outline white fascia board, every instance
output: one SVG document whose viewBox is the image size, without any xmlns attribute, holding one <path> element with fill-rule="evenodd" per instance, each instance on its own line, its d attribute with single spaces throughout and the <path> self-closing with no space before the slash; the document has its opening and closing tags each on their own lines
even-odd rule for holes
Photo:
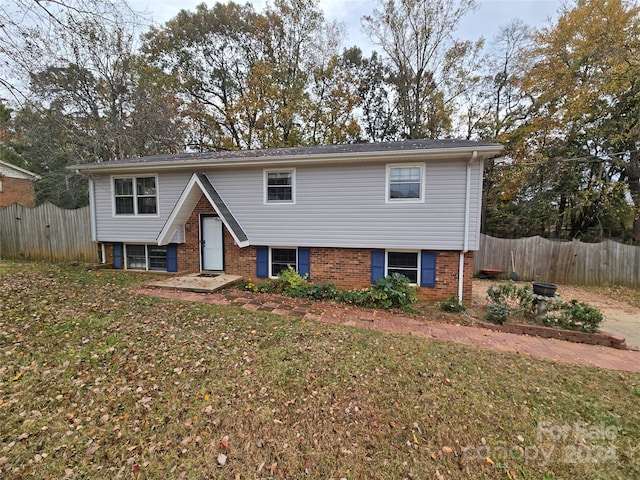
<svg viewBox="0 0 640 480">
<path fill-rule="evenodd" d="M 494 145 L 482 146 L 447 148 L 383 151 L 377 152 L 361 152 L 301 155 L 246 157 L 212 159 L 152 161 L 143 163 L 130 162 L 110 165 L 102 164 L 84 164 L 77 169 L 83 172 L 97 171 L 122 172 L 135 172 L 173 170 L 217 168 L 224 167 L 276 167 L 300 165 L 333 164 L 345 164 L 375 161 L 404 161 L 437 159 L 452 160 L 468 160 L 475 150 L 479 159 L 483 159 L 500 154 L 503 150 L 502 146 Z"/>
</svg>

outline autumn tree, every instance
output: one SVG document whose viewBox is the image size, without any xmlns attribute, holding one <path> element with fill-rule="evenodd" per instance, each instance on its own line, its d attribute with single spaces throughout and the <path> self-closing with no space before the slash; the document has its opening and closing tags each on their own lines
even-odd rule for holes
<svg viewBox="0 0 640 480">
<path fill-rule="evenodd" d="M 535 176 L 548 167 L 549 161 L 556 162 L 553 172 L 546 176 L 548 183 L 536 191 L 520 195 L 524 199 L 556 192 L 548 201 L 555 209 L 555 218 L 550 234 L 554 236 L 571 235 L 575 237 L 582 235 L 591 224 L 602 231 L 602 224 L 612 221 L 612 215 L 621 223 L 616 230 L 624 229 L 625 191 L 633 203 L 633 240 L 640 245 L 640 154 L 638 150 L 640 139 L 640 61 L 640 7 L 620 0 L 578 0 L 575 5 L 562 7 L 558 21 L 535 35 L 534 46 L 529 52 L 533 64 L 526 75 L 522 75 L 520 87 L 532 102 L 527 122 L 515 129 L 509 137 L 514 157 L 525 163 L 539 165 L 537 172 L 528 167 Z M 613 205 L 614 211 L 598 210 L 597 205 Z"/>
<path fill-rule="evenodd" d="M 391 80 L 395 90 L 398 111 L 402 121 L 403 136 L 407 138 L 438 138 L 448 133 L 450 126 L 450 110 L 448 93 L 445 87 L 445 82 L 453 67 L 469 54 L 472 43 L 456 42 L 452 35 L 463 16 L 474 8 L 475 0 L 380 0 L 376 10 L 362 19 L 364 29 L 374 44 L 380 48 L 391 69 Z"/>
</svg>

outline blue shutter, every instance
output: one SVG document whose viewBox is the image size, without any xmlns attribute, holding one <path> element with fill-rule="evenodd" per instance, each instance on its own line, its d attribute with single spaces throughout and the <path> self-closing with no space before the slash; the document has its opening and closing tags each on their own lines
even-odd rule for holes
<svg viewBox="0 0 640 480">
<path fill-rule="evenodd" d="M 178 271 L 177 248 L 177 244 L 168 244 L 167 247 L 167 272 L 176 272 Z"/>
<path fill-rule="evenodd" d="M 113 255 L 113 269 L 123 269 L 123 243 L 112 243 Z"/>
<path fill-rule="evenodd" d="M 436 252 L 422 251 L 421 254 L 421 271 L 420 286 L 429 287 L 436 287 Z"/>
<path fill-rule="evenodd" d="M 258 247 L 256 250 L 256 278 L 267 278 L 269 275 L 269 253 L 267 247 Z"/>
<path fill-rule="evenodd" d="M 310 249 L 308 248 L 298 248 L 298 273 L 303 277 L 307 274 L 309 277 L 306 279 L 310 279 Z"/>
<path fill-rule="evenodd" d="M 375 250 L 371 252 L 371 283 L 374 284 L 385 276 L 385 250 Z"/>
</svg>

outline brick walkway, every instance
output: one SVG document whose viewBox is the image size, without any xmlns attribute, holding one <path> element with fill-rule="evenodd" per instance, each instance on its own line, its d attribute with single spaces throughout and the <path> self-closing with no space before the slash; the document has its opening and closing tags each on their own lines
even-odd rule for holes
<svg viewBox="0 0 640 480">
<path fill-rule="evenodd" d="M 219 293 L 199 293 L 166 289 L 144 288 L 137 293 L 163 298 L 239 307 L 250 310 L 266 311 L 276 314 L 315 320 L 320 322 L 369 328 L 385 332 L 404 333 L 422 337 L 454 342 L 521 354 L 560 362 L 600 367 L 606 369 L 634 372 L 640 372 L 640 351 L 618 350 L 606 347 L 574 343 L 495 331 L 475 327 L 455 325 L 418 318 L 394 315 L 385 312 L 289 298 L 272 295 L 256 294 L 234 290 L 229 290 Z"/>
</svg>

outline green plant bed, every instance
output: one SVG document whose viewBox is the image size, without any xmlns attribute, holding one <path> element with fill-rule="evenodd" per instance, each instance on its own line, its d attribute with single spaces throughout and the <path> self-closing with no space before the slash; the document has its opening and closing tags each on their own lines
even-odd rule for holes
<svg viewBox="0 0 640 480">
<path fill-rule="evenodd" d="M 577 300 L 549 302 L 547 304 L 547 311 L 540 317 L 538 310 L 541 301 L 532 294 L 531 288 L 527 285 L 519 288 L 514 282 L 509 282 L 490 287 L 487 292 L 488 303 L 485 314 L 485 319 L 490 322 L 500 324 L 507 322 L 516 321 L 533 325 L 542 325 L 559 329 L 592 333 L 597 332 L 604 318 L 603 314 L 597 309 Z"/>
<path fill-rule="evenodd" d="M 383 309 L 400 309 L 408 312 L 417 299 L 417 288 L 411 285 L 409 279 L 403 275 L 393 274 L 379 280 L 369 288 L 358 290 L 340 290 L 335 285 L 328 283 L 315 284 L 309 281 L 307 276 L 302 276 L 292 268 L 288 267 L 276 279 L 259 282 L 248 281 L 241 284 L 240 289 L 256 292 L 276 293 L 291 297 L 308 299 L 318 301 L 333 301 L 363 307 Z"/>
</svg>

